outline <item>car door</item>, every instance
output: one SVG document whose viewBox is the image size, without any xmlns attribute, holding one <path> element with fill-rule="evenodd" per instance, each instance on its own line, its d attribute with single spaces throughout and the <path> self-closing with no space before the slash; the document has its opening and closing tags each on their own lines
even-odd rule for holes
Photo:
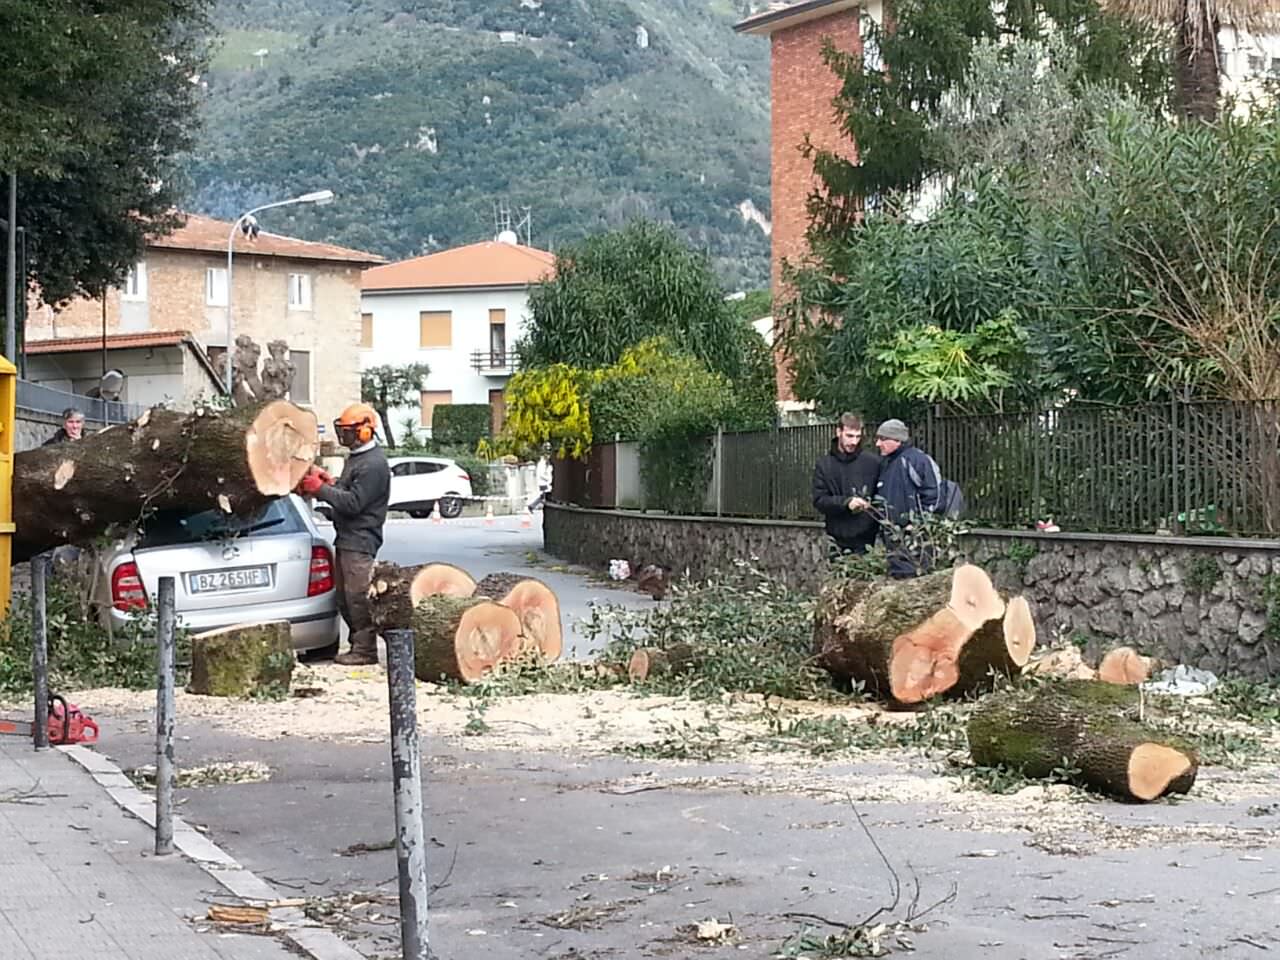
<svg viewBox="0 0 1280 960">
<path fill-rule="evenodd" d="M 391 464 L 391 474 L 389 506 L 393 508 L 414 503 L 419 499 L 417 491 L 418 481 L 416 470 L 417 461 L 409 460 L 399 460 Z"/>
</svg>

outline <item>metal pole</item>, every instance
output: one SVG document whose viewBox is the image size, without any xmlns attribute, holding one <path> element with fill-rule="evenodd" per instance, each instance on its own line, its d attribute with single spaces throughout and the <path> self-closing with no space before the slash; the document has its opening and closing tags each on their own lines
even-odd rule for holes
<svg viewBox="0 0 1280 960">
<path fill-rule="evenodd" d="M 414 630 L 389 630 L 384 634 L 387 648 L 387 679 L 389 692 L 392 766 L 396 828 L 396 844 L 399 885 L 399 903 L 403 960 L 429 960 L 427 892 L 427 872 L 419 739 L 416 721 L 416 701 L 414 667 Z"/>
<path fill-rule="evenodd" d="M 723 494 L 723 426 L 718 424 L 716 429 L 713 473 L 715 478 L 715 509 L 717 518 L 722 516 Z"/>
<path fill-rule="evenodd" d="M 34 746 L 36 750 L 49 749 L 48 728 L 49 704 L 47 641 L 46 597 L 46 574 L 48 566 L 48 555 L 40 554 L 33 558 L 30 565 L 32 589 L 33 677 L 34 683 Z"/>
<path fill-rule="evenodd" d="M 5 356 L 12 362 L 16 362 L 16 245 L 17 223 L 17 173 L 10 173 L 8 179 L 7 250 L 6 256 L 5 303 L 6 332 L 5 337 Z"/>
<path fill-rule="evenodd" d="M 107 289 L 104 284 L 101 293 L 101 376 L 105 378 L 108 368 L 108 326 L 107 303 Z"/>
<path fill-rule="evenodd" d="M 234 222 L 228 236 L 227 253 L 226 284 L 226 351 L 224 355 L 225 367 L 225 387 L 228 397 L 233 396 L 233 371 L 232 367 L 233 353 L 232 275 L 233 267 L 233 245 L 235 233 L 244 217 L 243 216 Z"/>
<path fill-rule="evenodd" d="M 175 582 L 173 577 L 160 577 L 158 593 L 157 667 L 158 674 L 156 718 L 156 774 L 155 855 L 167 855 L 173 852 L 174 707 L 175 663 Z"/>
</svg>

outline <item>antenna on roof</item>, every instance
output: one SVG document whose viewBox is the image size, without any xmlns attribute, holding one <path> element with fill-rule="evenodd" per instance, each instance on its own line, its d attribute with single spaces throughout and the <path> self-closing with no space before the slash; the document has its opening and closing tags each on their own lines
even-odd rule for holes
<svg viewBox="0 0 1280 960">
<path fill-rule="evenodd" d="M 499 242 L 518 244 L 520 240 L 520 231 L 524 231 L 524 241 L 526 246 L 532 246 L 531 227 L 531 207 L 527 206 L 519 208 L 522 214 L 519 220 L 514 220 L 511 207 L 504 201 L 496 201 L 494 205 L 494 219 L 495 239 Z"/>
</svg>

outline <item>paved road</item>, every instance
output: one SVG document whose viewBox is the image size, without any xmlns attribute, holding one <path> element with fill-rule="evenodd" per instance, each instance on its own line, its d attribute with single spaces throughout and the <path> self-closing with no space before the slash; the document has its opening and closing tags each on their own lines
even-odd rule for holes
<svg viewBox="0 0 1280 960">
<path fill-rule="evenodd" d="M 600 649 L 601 641 L 588 636 L 581 626 L 590 616 L 592 603 L 612 603 L 641 608 L 653 607 L 654 601 L 628 587 L 611 585 L 607 580 L 587 578 L 586 571 L 569 572 L 569 568 L 542 552 L 542 513 L 535 513 L 530 527 L 524 527 L 519 516 L 495 517 L 491 526 L 479 517 L 434 523 L 429 520 L 390 520 L 386 526 L 384 545 L 378 559 L 405 565 L 447 561 L 466 570 L 477 580 L 493 572 L 512 571 L 541 579 L 557 592 L 566 629 L 565 659 L 584 658 Z M 320 529 L 331 536 L 331 526 L 323 525 Z M 602 578 L 604 571 L 592 572 Z"/>
</svg>

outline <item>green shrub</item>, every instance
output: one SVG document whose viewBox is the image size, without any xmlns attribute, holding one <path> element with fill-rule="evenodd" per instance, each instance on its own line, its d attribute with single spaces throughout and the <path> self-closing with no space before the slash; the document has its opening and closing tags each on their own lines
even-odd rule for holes
<svg viewBox="0 0 1280 960">
<path fill-rule="evenodd" d="M 441 444 L 465 446 L 473 449 L 480 440 L 490 438 L 491 410 L 489 404 L 443 404 L 435 406 L 432 416 L 432 439 Z"/>
</svg>

